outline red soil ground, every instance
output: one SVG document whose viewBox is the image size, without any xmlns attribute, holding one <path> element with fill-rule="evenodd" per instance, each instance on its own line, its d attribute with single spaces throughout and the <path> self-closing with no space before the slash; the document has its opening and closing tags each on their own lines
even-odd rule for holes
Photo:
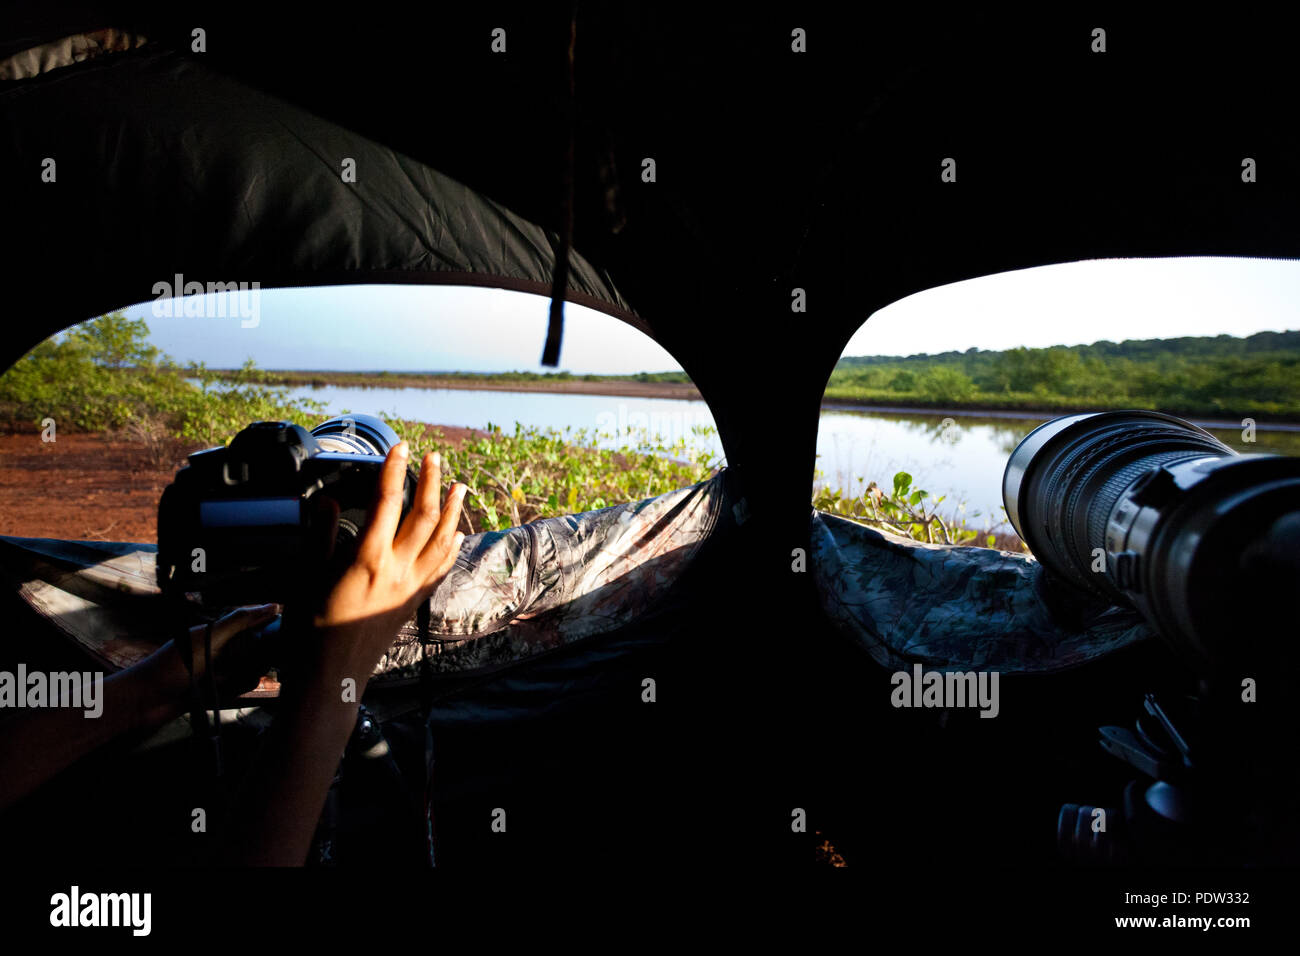
<svg viewBox="0 0 1300 956">
<path fill-rule="evenodd" d="M 44 443 L 37 429 L 19 426 L 0 436 L 0 535 L 88 540 L 155 542 L 158 499 L 188 454 L 200 447 L 173 440 L 155 451 L 143 443 L 104 433 L 58 433 L 54 442 Z M 446 440 L 458 443 L 475 432 L 469 429 L 439 426 Z"/>
</svg>

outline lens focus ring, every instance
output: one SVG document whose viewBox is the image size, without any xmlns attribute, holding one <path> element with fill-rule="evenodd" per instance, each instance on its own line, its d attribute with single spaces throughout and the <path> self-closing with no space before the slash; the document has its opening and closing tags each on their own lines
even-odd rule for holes
<svg viewBox="0 0 1300 956">
<path fill-rule="evenodd" d="M 1025 476 L 1025 492 L 1020 503 L 1022 536 L 1039 560 L 1088 590 L 1118 595 L 1117 588 L 1109 578 L 1091 573 L 1094 550 L 1105 547 L 1105 534 L 1110 514 L 1121 497 L 1142 475 L 1173 461 L 1191 457 L 1234 454 L 1229 448 L 1200 428 L 1161 413 L 1136 411 L 1095 414 L 1070 425 L 1033 452 L 1032 460 L 1018 462 Z"/>
</svg>

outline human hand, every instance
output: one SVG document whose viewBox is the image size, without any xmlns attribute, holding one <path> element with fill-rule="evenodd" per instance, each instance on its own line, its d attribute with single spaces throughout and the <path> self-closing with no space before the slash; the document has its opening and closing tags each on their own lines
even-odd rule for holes
<svg viewBox="0 0 1300 956">
<path fill-rule="evenodd" d="M 440 506 L 441 464 L 436 452 L 425 456 L 412 508 L 398 529 L 409 446 L 402 441 L 389 452 L 380 475 L 376 500 L 354 560 L 331 589 L 312 622 L 322 640 L 321 654 L 349 673 L 367 678 L 400 629 L 451 568 L 464 537 L 456 528 L 467 488 L 458 482 L 449 490 L 445 506 Z"/>
<path fill-rule="evenodd" d="M 272 622 L 281 609 L 274 604 L 236 608 L 212 624 L 210 657 L 220 697 L 230 697 L 252 690 L 271 664 L 253 639 L 253 631 Z M 205 646 L 207 625 L 196 625 L 182 637 L 169 642 L 153 655 L 136 666 L 143 675 L 149 675 L 145 685 L 160 691 L 161 696 L 154 706 L 170 709 L 177 703 L 187 700 L 191 684 L 190 670 L 195 681 L 204 682 L 207 657 Z"/>
<path fill-rule="evenodd" d="M 204 679 L 206 626 L 202 624 L 163 646 L 147 658 L 103 680 L 98 698 L 99 710 L 92 715 L 79 708 L 28 709 L 6 720 L 6 734 L 0 734 L 0 809 L 6 808 L 85 756 L 125 733 L 154 728 L 179 716 L 192 706 L 190 676 L 183 656 L 190 651 L 197 679 Z M 251 639 L 252 631 L 272 621 L 278 609 L 273 605 L 240 608 L 213 623 L 211 628 L 212 674 L 223 691 L 221 697 L 251 689 L 265 669 L 264 643 Z"/>
</svg>

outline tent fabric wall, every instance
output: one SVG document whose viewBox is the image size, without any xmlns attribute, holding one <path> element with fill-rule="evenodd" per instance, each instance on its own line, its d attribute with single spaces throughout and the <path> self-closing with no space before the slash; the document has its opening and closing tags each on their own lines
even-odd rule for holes
<svg viewBox="0 0 1300 956">
<path fill-rule="evenodd" d="M 25 79 L 109 53 L 118 52 L 142 46 L 148 39 L 142 36 L 109 28 L 85 34 L 72 35 L 19 52 L 0 60 L 0 82 Z"/>
<path fill-rule="evenodd" d="M 919 663 L 931 671 L 993 670 L 1002 673 L 1045 673 L 1080 665 L 1151 636 L 1149 628 L 1134 610 L 1075 604 L 1068 615 L 1044 593 L 1043 567 L 1030 556 L 975 547 L 919 543 L 830 514 L 812 513 L 810 565 L 823 609 L 836 630 L 862 646 L 878 664 L 897 671 Z"/>
<path fill-rule="evenodd" d="M 165 46 L 150 44 L 138 49 L 108 54 L 28 79 L 0 84 L 0 160 L 15 186 L 5 194 L 9 274 L 52 291 L 56 327 L 36 323 L 3 346 L 12 359 L 63 325 L 159 297 L 158 284 L 167 284 L 169 299 L 178 283 L 258 283 L 258 287 L 355 283 L 446 283 L 496 286 L 549 296 L 555 260 L 554 234 L 426 165 L 241 83 Z M 645 327 L 608 278 L 576 253 L 571 253 L 565 298 Z M 45 160 L 53 160 L 53 182 L 41 179 Z M 539 322 L 539 355 L 545 327 Z"/>
</svg>

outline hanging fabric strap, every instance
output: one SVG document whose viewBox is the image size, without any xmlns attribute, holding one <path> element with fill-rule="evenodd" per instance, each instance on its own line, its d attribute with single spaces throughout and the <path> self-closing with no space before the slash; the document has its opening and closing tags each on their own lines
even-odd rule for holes
<svg viewBox="0 0 1300 956">
<path fill-rule="evenodd" d="M 541 362 L 543 366 L 554 367 L 558 366 L 563 330 L 563 310 L 569 271 L 569 255 L 572 242 L 574 224 L 575 158 L 575 108 L 574 61 L 576 38 L 577 2 L 571 6 L 566 62 L 567 90 L 565 117 L 567 128 L 563 181 L 563 200 L 561 230 L 557 241 L 553 241 L 555 257 L 547 338 Z"/>
</svg>

